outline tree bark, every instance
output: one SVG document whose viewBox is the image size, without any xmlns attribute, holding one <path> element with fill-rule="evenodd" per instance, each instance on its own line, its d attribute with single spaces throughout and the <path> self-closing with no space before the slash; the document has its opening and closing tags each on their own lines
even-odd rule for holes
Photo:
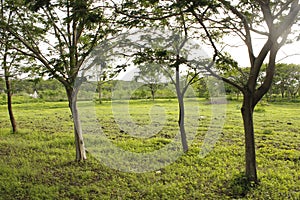
<svg viewBox="0 0 300 200">
<path fill-rule="evenodd" d="M 284 94 L 285 92 L 283 87 L 285 86 L 281 86 L 280 91 L 281 89 L 281 98 L 284 99 Z"/>
<path fill-rule="evenodd" d="M 184 118 L 185 116 L 184 107 L 183 96 L 181 95 L 182 96 L 178 96 L 179 106 L 179 119 L 178 123 L 180 128 L 181 138 L 182 145 L 184 153 L 185 152 L 189 151 L 188 150 L 188 145 L 186 137 L 185 126 L 185 122 Z"/>
<path fill-rule="evenodd" d="M 10 67 L 9 67 L 7 62 L 8 54 L 8 48 L 9 50 L 8 44 L 5 44 L 4 49 L 3 65 L 5 82 L 6 87 L 7 103 L 7 107 L 11 124 L 12 128 L 12 132 L 15 133 L 17 132 L 17 124 L 13 113 L 12 104 L 12 91 L 10 77 Z"/>
<path fill-rule="evenodd" d="M 177 97 L 179 105 L 179 118 L 178 122 L 180 130 L 182 146 L 183 147 L 183 151 L 186 152 L 188 151 L 188 145 L 186 137 L 185 126 L 184 117 L 185 119 L 184 104 L 184 100 L 183 102 L 184 93 L 183 95 L 180 89 L 180 85 L 179 70 L 179 66 L 176 66 L 176 86 L 175 84 L 176 89 Z"/>
<path fill-rule="evenodd" d="M 100 83 L 98 83 L 98 92 L 99 104 L 102 104 L 102 84 Z"/>
<path fill-rule="evenodd" d="M 256 163 L 255 142 L 254 135 L 253 114 L 254 107 L 253 102 L 253 97 L 251 94 L 245 93 L 244 96 L 243 103 L 241 111 L 243 120 L 244 127 L 245 141 L 245 154 L 246 166 L 245 164 L 246 176 L 248 180 L 249 181 L 253 181 L 258 184 L 257 172 L 256 167 Z"/>
<path fill-rule="evenodd" d="M 151 91 L 152 101 L 155 101 L 155 92 L 152 88 Z"/>
<path fill-rule="evenodd" d="M 78 88 L 66 88 L 69 103 L 69 107 L 71 111 L 73 120 L 74 128 L 75 141 L 76 153 L 76 161 L 82 161 L 87 159 L 86 154 L 81 125 L 80 119 L 77 106 L 77 100 Z"/>
<path fill-rule="evenodd" d="M 7 106 L 9 115 L 12 128 L 12 132 L 15 133 L 17 132 L 17 126 L 15 118 L 13 113 L 12 104 L 12 99 L 11 84 L 7 70 L 5 68 L 5 82 L 6 86 L 7 102 Z"/>
</svg>

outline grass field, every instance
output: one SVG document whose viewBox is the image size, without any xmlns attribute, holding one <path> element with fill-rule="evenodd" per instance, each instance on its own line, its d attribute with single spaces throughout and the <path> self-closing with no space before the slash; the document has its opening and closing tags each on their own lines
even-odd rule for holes
<svg viewBox="0 0 300 200">
<path fill-rule="evenodd" d="M 254 115 L 255 121 L 258 172 L 260 182 L 259 186 L 247 185 L 244 180 L 244 147 L 242 123 L 240 112 L 240 102 L 230 102 L 227 106 L 226 120 L 219 139 L 214 148 L 206 157 L 201 158 L 199 154 L 204 137 L 209 125 L 211 113 L 211 106 L 202 99 L 199 103 L 201 116 L 195 139 L 191 145 L 188 153 L 180 157 L 173 163 L 161 169 L 143 173 L 129 173 L 113 169 L 97 159 L 92 153 L 88 153 L 88 161 L 80 163 L 74 162 L 75 154 L 72 122 L 66 102 L 50 103 L 31 103 L 14 105 L 15 113 L 19 128 L 19 132 L 11 135 L 7 111 L 5 105 L 0 105 L 0 199 L 145 199 L 300 199 L 300 103 L 268 104 L 259 104 Z M 96 106 L 97 117 L 107 138 L 116 145 L 126 150 L 136 152 L 150 152 L 158 149 L 171 142 L 177 125 L 177 105 L 175 100 L 157 100 L 156 102 L 135 100 L 129 103 L 132 108 L 131 116 L 136 123 L 142 126 L 149 123 L 148 113 L 153 105 L 164 107 L 167 114 L 166 122 L 162 130 L 156 135 L 146 139 L 132 137 L 122 131 L 116 123 L 109 102 Z"/>
</svg>

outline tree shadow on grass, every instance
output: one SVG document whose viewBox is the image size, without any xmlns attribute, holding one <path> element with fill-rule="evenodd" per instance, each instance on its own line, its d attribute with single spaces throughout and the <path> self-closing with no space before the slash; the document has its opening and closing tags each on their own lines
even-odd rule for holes
<svg viewBox="0 0 300 200">
<path fill-rule="evenodd" d="M 225 187 L 225 194 L 235 199 L 238 198 L 242 198 L 246 196 L 250 190 L 254 189 L 254 188 L 258 185 L 253 182 L 249 182 L 246 177 L 244 173 L 239 173 L 241 174 L 234 175 L 232 179 L 227 181 L 224 183 Z"/>
</svg>

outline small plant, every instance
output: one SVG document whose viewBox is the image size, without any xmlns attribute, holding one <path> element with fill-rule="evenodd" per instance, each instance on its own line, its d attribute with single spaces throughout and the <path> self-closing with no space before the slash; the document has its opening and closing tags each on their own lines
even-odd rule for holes
<svg viewBox="0 0 300 200">
<path fill-rule="evenodd" d="M 265 131 L 264 129 L 263 134 L 272 134 L 272 130 L 268 129 L 266 130 Z"/>
</svg>

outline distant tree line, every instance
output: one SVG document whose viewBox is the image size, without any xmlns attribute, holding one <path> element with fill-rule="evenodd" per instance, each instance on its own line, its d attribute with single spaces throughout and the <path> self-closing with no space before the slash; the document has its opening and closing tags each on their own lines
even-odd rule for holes
<svg viewBox="0 0 300 200">
<path fill-rule="evenodd" d="M 271 87 L 265 98 L 268 101 L 295 100 L 300 96 L 300 65 L 280 63 L 276 65 L 276 70 L 273 82 Z M 44 80 L 44 79 L 37 78 L 35 79 L 12 79 L 12 94 L 16 96 L 28 96 L 36 91 L 39 99 L 46 101 L 67 101 L 64 88 L 57 80 L 53 79 Z M 176 94 L 169 88 L 167 83 L 160 83 L 159 80 L 151 83 L 148 79 L 145 83 L 144 81 L 141 86 L 131 94 L 131 99 L 143 99 L 154 100 L 157 98 L 176 98 Z M 99 92 L 101 92 L 101 98 L 104 100 L 111 100 L 111 93 L 115 88 L 117 80 L 110 80 L 102 83 L 101 91 L 99 91 L 96 83 L 90 88 L 84 88 L 81 90 L 95 93 L 95 101 L 99 100 Z M 218 96 L 218 93 L 210 94 L 207 88 L 207 84 L 209 77 L 198 77 L 193 87 L 196 97 L 207 98 L 210 96 Z M 234 87 L 228 84 L 225 84 L 225 88 L 228 100 L 240 100 L 241 93 Z M 0 94 L 5 96 L 5 80 L 0 77 Z M 122 91 L 126 93 L 126 88 L 123 90 L 119 90 L 117 96 L 122 97 Z M 79 100 L 85 100 L 84 94 L 79 94 Z M 219 91 L 218 86 L 214 85 L 209 87 L 216 87 L 211 91 Z M 260 79 L 264 79 L 264 75 L 262 72 Z M 138 76 L 135 76 L 136 81 L 140 80 Z M 147 77 L 145 73 L 143 77 Z"/>
<path fill-rule="evenodd" d="M 300 96 L 300 65 L 298 64 L 294 64 L 278 63 L 277 65 L 276 63 L 276 68 L 273 81 L 271 86 L 269 90 L 265 96 L 264 99 L 268 101 L 294 100 Z M 230 99 L 239 99 L 241 95 L 241 92 L 234 87 L 228 84 L 225 84 L 226 89 L 226 93 L 230 96 L 227 97 Z M 258 86 L 260 86 L 266 75 L 264 71 L 262 72 L 261 72 L 258 78 Z M 247 73 L 248 68 L 244 68 L 244 73 Z M 266 67 L 264 64 L 263 68 L 265 69 Z M 241 77 L 237 77 L 241 79 L 243 78 Z M 244 80 L 240 80 L 238 81 L 242 81 Z"/>
</svg>

